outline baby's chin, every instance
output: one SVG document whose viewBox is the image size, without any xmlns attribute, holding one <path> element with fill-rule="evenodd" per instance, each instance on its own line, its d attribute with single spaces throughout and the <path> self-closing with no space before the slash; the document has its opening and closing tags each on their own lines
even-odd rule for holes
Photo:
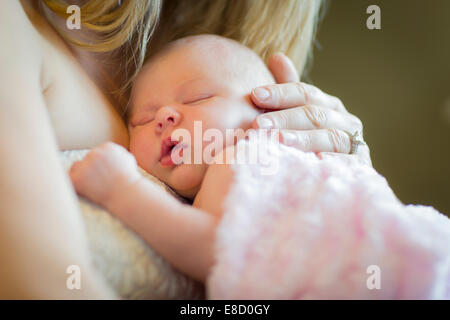
<svg viewBox="0 0 450 320">
<path fill-rule="evenodd" d="M 193 200 L 197 194 L 200 189 L 202 182 L 206 172 L 207 166 L 205 165 L 183 164 L 174 168 L 170 174 L 166 183 L 177 192 L 177 193 L 186 198 Z"/>
</svg>

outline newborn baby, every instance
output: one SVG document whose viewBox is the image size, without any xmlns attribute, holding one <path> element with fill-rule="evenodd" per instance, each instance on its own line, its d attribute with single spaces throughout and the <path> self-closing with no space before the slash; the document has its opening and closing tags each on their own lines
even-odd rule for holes
<svg viewBox="0 0 450 320">
<path fill-rule="evenodd" d="M 232 40 L 211 35 L 201 35 L 181 39 L 171 43 L 146 63 L 138 77 L 132 91 L 128 122 L 130 137 L 130 150 L 134 157 L 121 147 L 110 143 L 92 150 L 83 161 L 75 164 L 70 173 L 72 181 L 78 193 L 101 205 L 135 231 L 168 261 L 195 279 L 204 281 L 213 263 L 213 246 L 216 228 L 223 210 L 222 204 L 227 194 L 233 175 L 228 164 L 221 164 L 235 157 L 233 146 L 244 137 L 243 131 L 252 128 L 252 122 L 260 112 L 253 104 L 249 95 L 254 87 L 276 83 L 262 60 L 251 50 Z M 140 167 L 169 185 L 179 194 L 193 201 L 193 206 L 183 204 L 161 191 L 138 173 L 135 158 Z M 205 161 L 202 156 L 208 147 L 213 161 Z M 214 138 L 204 139 L 203 132 L 213 132 Z M 193 138 L 186 140 L 186 133 Z"/>
<path fill-rule="evenodd" d="M 106 144 L 90 152 L 85 159 L 71 167 L 71 178 L 78 193 L 103 206 L 137 233 L 162 256 L 176 267 L 197 280 L 206 281 L 209 299 L 448 299 L 450 295 L 450 219 L 429 207 L 404 205 L 398 200 L 385 179 L 369 166 L 353 164 L 349 165 L 338 159 L 320 159 L 313 153 L 307 153 L 277 143 L 277 138 L 267 144 L 262 135 L 255 141 L 250 133 L 248 141 L 243 133 L 226 140 L 228 128 L 233 133 L 251 128 L 258 111 L 250 99 L 251 88 L 274 83 L 272 77 L 262 61 L 251 51 L 235 42 L 220 37 L 203 35 L 182 39 L 171 43 L 145 65 L 133 89 L 128 124 L 130 132 L 130 153 L 115 144 Z M 139 174 L 137 164 L 169 185 L 181 195 L 193 201 L 193 206 L 184 204 L 169 195 Z M 255 163 L 250 159 L 240 165 L 230 165 L 231 160 L 239 160 L 241 145 L 246 152 L 254 146 L 266 146 Z M 265 159 L 278 159 L 278 168 L 265 176 L 263 171 Z"/>
<path fill-rule="evenodd" d="M 208 167 L 204 160 L 194 161 L 195 154 L 200 155 L 210 141 L 203 141 L 203 134 L 213 129 L 223 137 L 227 138 L 222 143 L 215 141 L 213 156 L 223 148 L 234 143 L 229 129 L 250 129 L 253 121 L 260 112 L 252 103 L 250 96 L 253 87 L 275 83 L 271 74 L 261 59 L 251 50 L 232 40 L 211 35 L 203 35 L 181 39 L 170 44 L 160 53 L 144 66 L 133 88 L 131 106 L 129 114 L 130 150 L 142 168 L 166 183 L 183 196 L 192 199 L 197 195 Z M 184 161 L 192 164 L 175 166 L 171 154 L 172 148 L 176 148 L 175 153 L 184 155 Z M 176 133 L 181 129 L 192 138 L 180 144 Z M 201 132 L 194 132 L 195 121 L 201 125 Z M 194 138 L 203 144 L 194 150 Z M 186 159 L 186 150 L 191 158 Z"/>
</svg>

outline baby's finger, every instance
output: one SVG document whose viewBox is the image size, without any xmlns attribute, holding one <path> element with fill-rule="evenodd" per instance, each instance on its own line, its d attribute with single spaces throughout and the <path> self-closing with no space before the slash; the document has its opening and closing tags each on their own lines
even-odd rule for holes
<svg viewBox="0 0 450 320">
<path fill-rule="evenodd" d="M 73 179 L 75 177 L 76 177 L 80 164 L 80 161 L 76 161 L 78 162 L 74 162 L 70 168 L 68 173 L 70 178 Z"/>
<path fill-rule="evenodd" d="M 82 165 L 81 161 L 77 161 L 79 162 L 75 162 L 71 167 L 69 171 L 69 177 L 75 190 L 78 192 L 82 183 Z"/>
</svg>

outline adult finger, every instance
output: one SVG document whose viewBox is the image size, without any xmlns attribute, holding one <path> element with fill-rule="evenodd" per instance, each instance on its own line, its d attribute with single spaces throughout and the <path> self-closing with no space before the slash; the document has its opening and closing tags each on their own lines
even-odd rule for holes
<svg viewBox="0 0 450 320">
<path fill-rule="evenodd" d="M 330 152 L 323 152 L 317 153 L 317 156 L 322 159 L 338 159 L 345 162 L 346 163 L 351 165 L 357 163 L 361 164 L 365 164 L 372 167 L 372 163 L 370 157 L 370 151 L 367 145 L 363 145 L 361 146 L 360 146 L 355 154 L 346 154 Z"/>
<path fill-rule="evenodd" d="M 298 82 L 299 80 L 299 76 L 295 66 L 291 60 L 283 53 L 279 52 L 271 56 L 268 63 L 268 68 L 272 73 L 277 83 L 281 83 Z"/>
<path fill-rule="evenodd" d="M 345 131 L 334 129 L 321 129 L 317 130 L 304 130 L 300 131 L 296 130 L 280 130 L 280 142 L 288 146 L 291 146 L 306 152 L 313 152 L 317 153 L 322 152 L 331 152 L 349 154 L 351 150 L 351 137 Z"/>
<path fill-rule="evenodd" d="M 361 161 L 359 157 L 355 157 L 354 155 L 350 154 L 346 154 L 327 152 L 321 152 L 316 155 L 321 159 L 327 160 L 328 159 L 341 161 L 347 164 L 348 165 L 352 165 L 361 163 Z"/>
<path fill-rule="evenodd" d="M 301 82 L 297 82 L 295 83 L 288 83 L 262 86 L 252 90 L 251 97 L 256 106 L 265 109 L 283 109 L 296 107 L 309 104 L 318 105 L 342 112 L 348 112 L 340 99 L 334 96 L 329 95 L 318 88 L 312 85 Z"/>
<path fill-rule="evenodd" d="M 277 111 L 262 114 L 257 117 L 254 124 L 254 128 L 269 129 L 275 128 L 277 129 L 306 130 L 332 128 L 347 131 L 351 133 L 357 131 L 362 134 L 362 122 L 355 116 L 349 113 L 343 113 L 323 107 L 314 105 L 305 105 L 305 106 Z"/>
</svg>

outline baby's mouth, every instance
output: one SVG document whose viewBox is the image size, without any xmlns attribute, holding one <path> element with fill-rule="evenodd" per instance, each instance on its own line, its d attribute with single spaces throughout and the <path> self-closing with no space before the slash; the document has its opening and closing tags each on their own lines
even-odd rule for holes
<svg viewBox="0 0 450 320">
<path fill-rule="evenodd" d="M 174 165 L 174 163 L 172 157 L 172 152 L 175 147 L 179 144 L 179 141 L 173 141 L 170 136 L 162 140 L 161 147 L 161 152 L 159 161 L 163 167 L 170 167 Z M 181 149 L 180 154 L 182 156 L 183 149 L 182 151 Z"/>
</svg>

